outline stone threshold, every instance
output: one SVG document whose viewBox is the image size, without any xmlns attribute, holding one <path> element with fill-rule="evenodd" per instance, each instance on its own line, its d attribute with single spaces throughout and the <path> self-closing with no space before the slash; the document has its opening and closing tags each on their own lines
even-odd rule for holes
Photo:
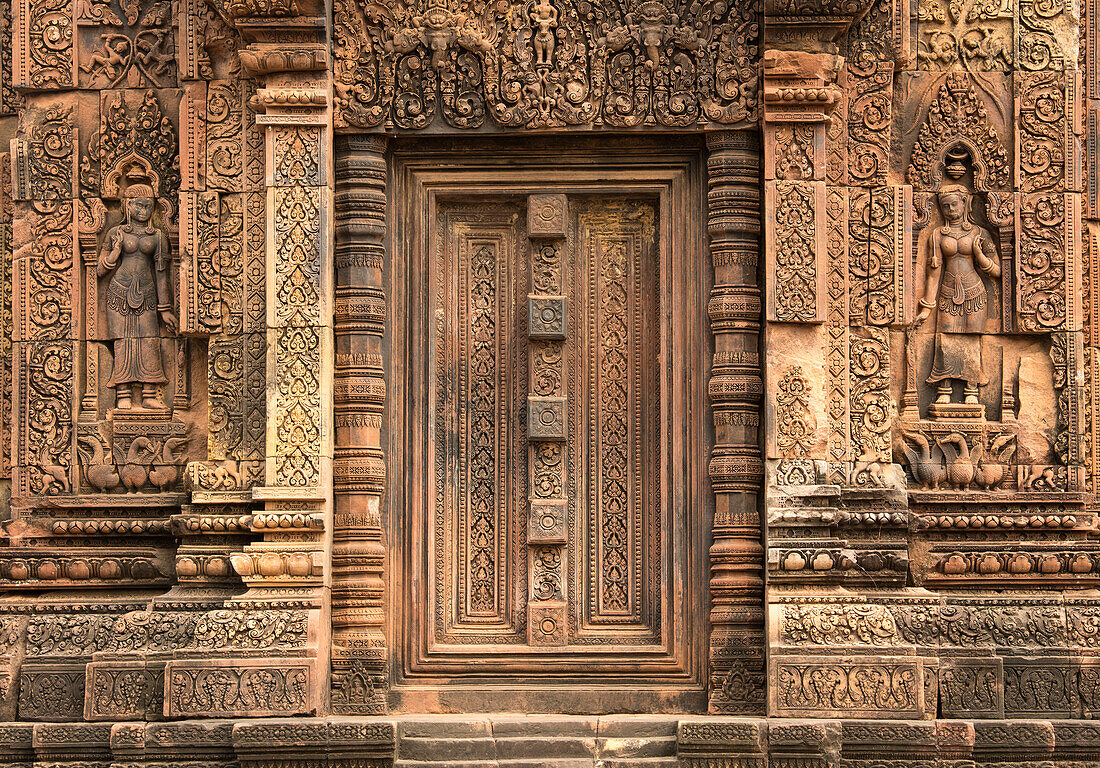
<svg viewBox="0 0 1100 768">
<path fill-rule="evenodd" d="M 0 765 L 99 768 L 182 765 L 192 768 L 337 768 L 476 768 L 661 768 L 669 765 L 697 768 L 792 766 L 799 768 L 927 768 L 996 765 L 1090 768 L 1100 767 L 1100 722 L 1081 720 L 938 720 L 903 722 L 884 720 L 792 719 L 682 715 L 526 715 L 490 714 L 411 714 L 370 717 L 289 718 L 97 723 L 0 723 Z"/>
</svg>

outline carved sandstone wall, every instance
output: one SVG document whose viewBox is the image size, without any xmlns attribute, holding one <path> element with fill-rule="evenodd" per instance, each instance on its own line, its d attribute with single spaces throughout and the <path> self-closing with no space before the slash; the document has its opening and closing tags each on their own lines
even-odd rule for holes
<svg viewBox="0 0 1100 768">
<path fill-rule="evenodd" d="M 261 0 L 0 0 L 0 296 L 0 429 L 0 472 L 12 496 L 0 559 L 0 760 L 16 764 L 391 764 L 409 730 L 392 713 L 471 708 L 663 712 L 665 761 L 691 765 L 1023 764 L 1052 759 L 1083 766 L 1100 748 L 1100 560 L 1097 512 L 1100 428 L 1100 182 L 1097 175 L 1100 32 L 1096 9 L 1067 0 L 681 1 Z M 449 526 L 430 527 L 412 492 L 431 483 L 428 456 L 457 489 L 468 465 L 482 494 L 516 477 L 511 505 L 466 513 L 462 494 L 443 518 L 477 546 L 449 549 Z M 436 370 L 411 353 L 420 335 L 459 340 L 434 348 L 443 368 L 492 374 L 435 381 L 489 421 L 427 439 L 435 406 L 413 386 Z M 582 530 L 575 509 L 585 471 L 601 478 L 599 523 Z M 638 387 L 619 399 L 570 400 L 598 386 L 586 379 Z M 507 289 L 516 293 L 517 341 L 492 335 L 516 307 L 493 303 Z M 520 446 L 469 459 L 456 444 L 468 438 Z M 478 698 L 497 683 L 519 694 Z M 446 623 L 471 605 L 467 629 Z M 595 457 L 587 471 L 560 455 Z M 488 356 L 486 337 L 512 357 Z"/>
</svg>

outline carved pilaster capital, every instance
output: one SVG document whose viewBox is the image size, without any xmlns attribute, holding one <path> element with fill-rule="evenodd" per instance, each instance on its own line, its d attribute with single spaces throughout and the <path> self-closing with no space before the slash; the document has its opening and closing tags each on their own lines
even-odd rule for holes
<svg viewBox="0 0 1100 768">
<path fill-rule="evenodd" d="M 766 50 L 763 59 L 765 120 L 775 122 L 823 122 L 841 98 L 842 92 L 836 83 L 838 74 L 843 65 L 843 57 L 830 53 L 801 51 L 797 50 Z"/>
<path fill-rule="evenodd" d="M 866 14 L 872 5 L 872 0 L 765 0 L 765 48 L 836 53 L 838 49 L 837 41 L 842 38 L 852 24 Z"/>
</svg>

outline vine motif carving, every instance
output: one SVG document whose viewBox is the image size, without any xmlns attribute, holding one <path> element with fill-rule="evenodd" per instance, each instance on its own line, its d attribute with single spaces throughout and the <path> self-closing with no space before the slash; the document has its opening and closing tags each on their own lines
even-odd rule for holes
<svg viewBox="0 0 1100 768">
<path fill-rule="evenodd" d="M 782 662 L 778 665 L 776 683 L 780 710 L 821 709 L 873 712 L 885 712 L 914 711 L 917 706 L 917 669 L 911 664 L 868 663 L 860 664 L 813 664 Z"/>
<path fill-rule="evenodd" d="M 38 3 L 27 0 L 17 0 L 22 3 L 26 29 L 25 41 L 17 41 L 15 45 L 23 45 L 26 52 L 21 71 L 15 73 L 15 85 L 37 88 L 65 88 L 74 86 L 73 71 L 73 49 L 74 35 L 71 0 L 44 0 Z"/>
<path fill-rule="evenodd" d="M 531 600 L 540 601 L 561 600 L 563 596 L 562 585 L 562 560 L 561 549 L 556 546 L 541 546 L 535 549 L 533 557 L 534 563 L 533 576 L 534 584 Z"/>
<path fill-rule="evenodd" d="M 497 477 L 497 363 L 498 345 L 496 323 L 498 313 L 497 258 L 494 249 L 488 246 L 477 249 L 470 261 L 470 281 L 469 294 L 470 374 L 473 384 L 473 397 L 469 406 L 470 485 L 469 489 L 470 511 L 467 558 L 470 571 L 470 605 L 474 613 L 491 613 L 496 609 L 497 593 Z"/>
<path fill-rule="evenodd" d="M 776 239 L 774 313 L 776 321 L 789 322 L 814 322 L 818 317 L 817 217 L 815 210 L 816 201 L 813 186 L 797 182 L 776 182 L 777 204 L 775 214 Z"/>
<path fill-rule="evenodd" d="M 561 372 L 562 352 L 561 343 L 543 342 L 536 345 L 533 370 L 534 376 L 533 392 L 539 396 L 549 396 L 560 395 L 563 390 L 563 385 Z"/>
<path fill-rule="evenodd" d="M 339 0 L 335 6 L 335 73 L 337 121 L 344 126 L 371 127 L 390 122 L 399 128 L 418 129 L 430 125 L 438 116 L 454 127 L 477 128 L 488 120 L 499 126 L 536 128 L 587 125 L 626 127 L 647 124 L 686 126 L 709 121 L 727 126 L 756 119 L 761 3 L 682 2 L 671 8 L 652 0 L 624 7 L 618 2 L 590 2 L 586 0 L 545 0 L 525 3 L 521 12 L 511 12 L 506 6 L 472 0 L 450 5 L 440 0 L 416 0 L 391 4 L 362 0 Z"/>
<path fill-rule="evenodd" d="M 30 341 L 18 350 L 16 368 L 24 418 L 15 460 L 25 469 L 20 487 L 21 493 L 34 495 L 68 493 L 72 490 L 72 459 L 73 345 L 68 340 L 72 320 L 71 283 L 73 265 L 72 204 L 68 202 L 36 202 L 31 204 L 34 211 L 31 228 L 30 258 L 17 262 L 16 269 L 20 272 L 25 296 L 35 298 L 29 306 L 18 311 L 16 316 L 23 327 L 21 338 Z"/>
<path fill-rule="evenodd" d="M 890 162 L 890 130 L 892 111 L 893 63 L 880 61 L 870 63 L 865 66 L 849 65 L 846 77 L 849 94 L 847 129 L 848 174 L 851 184 L 865 186 L 885 184 Z"/>
<path fill-rule="evenodd" d="M 534 474 L 533 493 L 540 499 L 560 498 L 562 494 L 562 488 L 561 471 L 563 458 L 561 444 L 554 442 L 539 442 L 535 450 L 534 463 Z"/>
<path fill-rule="evenodd" d="M 547 242 L 536 245 L 532 271 L 532 285 L 535 293 L 540 294 L 554 295 L 559 293 L 561 289 L 561 274 L 560 257 L 557 244 L 553 242 Z"/>
<path fill-rule="evenodd" d="M 1018 182 L 1020 191 L 1027 193 L 1043 191 L 1066 192 L 1066 173 L 1067 153 L 1066 140 L 1065 75 L 1054 71 L 1029 74 L 1019 73 L 1015 79 L 1018 109 L 1018 143 L 1020 175 Z"/>
<path fill-rule="evenodd" d="M 227 192 L 240 192 L 243 188 L 243 107 L 242 86 L 238 80 L 210 82 L 208 86 L 205 115 L 206 157 L 205 177 L 207 188 Z"/>
<path fill-rule="evenodd" d="M 13 197 L 17 200 L 36 200 L 62 203 L 71 199 L 73 192 L 72 168 L 74 148 L 74 132 L 70 108 L 52 106 L 44 110 L 28 109 L 21 116 L 19 134 L 12 146 L 13 181 Z"/>
<path fill-rule="evenodd" d="M 1031 71 L 1052 70 L 1066 69 L 1065 51 L 1058 37 L 1058 31 L 1074 32 L 1070 19 L 1070 3 L 1066 0 L 1017 0 L 1016 33 L 1016 50 L 1018 69 Z M 1070 30 L 1062 30 L 1065 26 L 1070 26 Z"/>
<path fill-rule="evenodd" d="M 1017 236 L 1018 264 L 1016 286 L 1017 322 L 1021 330 L 1029 332 L 1043 332 L 1063 327 L 1066 319 L 1067 306 L 1066 287 L 1066 194 L 1019 194 L 1019 215 L 1020 229 Z"/>
<path fill-rule="evenodd" d="M 890 441 L 891 418 L 894 408 L 890 393 L 889 368 L 889 339 L 887 329 L 880 327 L 868 327 L 860 331 L 853 331 L 850 338 L 850 419 L 852 443 L 856 454 L 856 460 L 862 462 L 889 462 L 891 454 Z M 873 474 L 868 479 L 874 481 Z"/>
<path fill-rule="evenodd" d="M 15 40 L 13 33 L 13 0 L 0 0 L 0 74 L 0 115 L 7 115 L 16 114 L 23 105 L 22 97 L 13 86 L 13 54 Z"/>
<path fill-rule="evenodd" d="M 816 436 L 816 420 L 809 408 L 809 394 L 811 387 L 800 366 L 791 366 L 781 378 L 776 396 L 776 433 L 778 445 L 783 458 L 804 458 L 811 452 Z"/>
<path fill-rule="evenodd" d="M 869 9 L 863 17 L 854 22 L 849 31 L 845 59 L 849 65 L 866 72 L 879 62 L 890 62 L 903 52 L 903 39 L 907 42 L 907 32 L 901 28 L 908 24 L 908 15 L 897 20 L 894 0 L 874 0 Z"/>
</svg>

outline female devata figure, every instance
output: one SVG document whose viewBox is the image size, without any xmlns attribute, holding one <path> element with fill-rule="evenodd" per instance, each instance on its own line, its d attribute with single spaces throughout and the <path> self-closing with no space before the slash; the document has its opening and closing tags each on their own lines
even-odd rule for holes
<svg viewBox="0 0 1100 768">
<path fill-rule="evenodd" d="M 972 220 L 970 209 L 971 193 L 961 184 L 947 183 L 938 191 L 937 198 L 945 223 L 932 232 L 929 243 L 926 284 L 915 326 L 919 326 L 936 310 L 933 364 L 927 383 L 938 384 L 936 403 L 950 403 L 953 380 L 963 381 L 964 403 L 978 404 L 978 386 L 984 383 L 980 356 L 981 334 L 985 332 L 987 316 L 987 293 L 980 271 L 996 279 L 1000 274 L 997 252 L 991 234 Z"/>
<path fill-rule="evenodd" d="M 114 361 L 109 384 L 117 389 L 116 408 L 132 409 L 132 385 L 141 384 L 141 408 L 165 409 L 159 389 L 167 381 L 162 364 L 160 322 L 174 335 L 177 330 L 177 319 L 171 308 L 168 279 L 168 242 L 164 233 L 153 224 L 154 197 L 152 188 L 145 184 L 132 184 L 125 191 L 126 222 L 109 229 L 98 262 L 97 274 L 101 278 L 110 273 L 111 278 L 106 291 L 106 315 L 107 337 L 113 340 Z"/>
</svg>

